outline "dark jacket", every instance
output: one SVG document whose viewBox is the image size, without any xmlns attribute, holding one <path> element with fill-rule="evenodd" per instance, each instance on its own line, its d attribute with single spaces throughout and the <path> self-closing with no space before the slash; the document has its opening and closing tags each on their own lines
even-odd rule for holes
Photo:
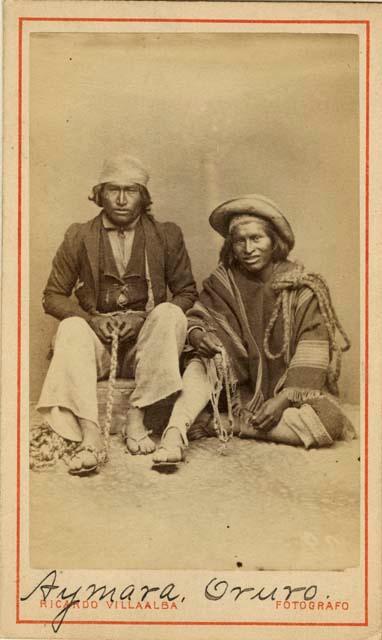
<svg viewBox="0 0 382 640">
<path fill-rule="evenodd" d="M 53 261 L 52 269 L 43 296 L 43 305 L 45 312 L 61 320 L 73 316 L 79 316 L 88 320 L 91 314 L 97 311 L 96 304 L 98 298 L 100 233 L 102 218 L 102 213 L 86 223 L 74 223 L 69 227 Z M 197 297 L 197 291 L 191 268 L 190 260 L 185 246 L 180 228 L 172 222 L 158 222 L 151 215 L 143 214 L 142 221 L 145 237 L 145 245 L 155 305 L 167 301 L 167 287 L 172 295 L 171 302 L 185 311 L 191 308 Z M 77 298 L 78 303 L 70 296 L 74 292 Z"/>
</svg>

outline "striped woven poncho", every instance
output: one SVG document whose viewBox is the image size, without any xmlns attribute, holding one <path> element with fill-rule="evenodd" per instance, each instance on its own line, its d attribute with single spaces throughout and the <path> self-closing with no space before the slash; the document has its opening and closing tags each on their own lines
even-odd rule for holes
<svg viewBox="0 0 382 640">
<path fill-rule="evenodd" d="M 321 275 L 309 273 L 301 266 L 289 261 L 275 264 L 271 278 L 265 283 L 236 265 L 227 270 L 222 264 L 204 281 L 200 299 L 187 314 L 190 328 L 200 327 L 215 332 L 222 342 L 229 356 L 238 385 L 246 399 L 246 408 L 253 412 L 266 400 L 282 391 L 295 407 L 307 403 L 311 404 L 326 423 L 340 410 L 335 397 L 338 393 L 337 381 L 340 373 L 341 352 L 351 346 L 339 322 L 332 305 L 328 288 Z M 336 339 L 336 330 L 344 337 L 345 346 L 340 348 Z"/>
</svg>

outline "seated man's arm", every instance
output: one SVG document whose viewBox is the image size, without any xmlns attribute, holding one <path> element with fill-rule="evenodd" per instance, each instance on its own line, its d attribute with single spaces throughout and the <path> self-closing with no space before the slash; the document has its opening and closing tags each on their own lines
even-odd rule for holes
<svg viewBox="0 0 382 640">
<path fill-rule="evenodd" d="M 167 249 L 166 262 L 166 268 L 167 284 L 173 296 L 171 302 L 177 305 L 185 312 L 192 307 L 198 296 L 197 291 L 196 284 L 192 273 L 190 260 L 185 246 L 182 233 L 179 227 L 173 223 L 167 223 L 166 228 Z"/>
<path fill-rule="evenodd" d="M 70 297 L 72 293 L 79 276 L 78 259 L 78 250 L 77 225 L 73 224 L 67 231 L 65 235 L 64 240 L 58 249 L 52 264 L 52 269 L 43 293 L 43 307 L 45 312 L 60 320 L 70 317 L 77 316 L 89 320 L 90 314 L 81 308 L 77 302 Z"/>
</svg>

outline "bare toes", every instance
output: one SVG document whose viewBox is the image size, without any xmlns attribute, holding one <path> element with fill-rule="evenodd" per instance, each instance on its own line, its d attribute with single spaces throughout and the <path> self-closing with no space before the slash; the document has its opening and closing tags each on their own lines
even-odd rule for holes
<svg viewBox="0 0 382 640">
<path fill-rule="evenodd" d="M 74 456 L 70 461 L 69 465 L 69 469 L 73 470 L 77 470 L 81 469 L 81 462 L 78 456 Z"/>
<path fill-rule="evenodd" d="M 142 444 L 143 444 L 144 452 L 145 454 L 149 454 L 155 451 L 156 447 L 156 446 L 152 439 L 148 437 L 148 438 L 145 439 Z"/>
<path fill-rule="evenodd" d="M 183 455 L 183 451 L 181 447 L 173 447 L 169 448 L 162 446 L 157 450 L 153 456 L 153 463 L 177 463 L 183 461 L 184 457 Z"/>
<path fill-rule="evenodd" d="M 166 462 L 167 460 L 167 455 L 168 451 L 163 448 L 159 448 L 154 454 L 153 457 L 153 462 L 156 463 Z"/>
<path fill-rule="evenodd" d="M 136 455 L 139 451 L 139 446 L 135 439 L 131 438 L 132 437 L 127 437 L 126 440 L 126 447 L 129 452 L 134 455 Z"/>
</svg>

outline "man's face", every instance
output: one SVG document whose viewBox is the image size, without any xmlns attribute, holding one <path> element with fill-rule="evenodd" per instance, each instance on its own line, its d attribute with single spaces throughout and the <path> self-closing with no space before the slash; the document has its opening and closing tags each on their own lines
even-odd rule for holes
<svg viewBox="0 0 382 640">
<path fill-rule="evenodd" d="M 272 260 L 272 241 L 266 232 L 264 226 L 260 220 L 254 219 L 251 221 L 240 223 L 232 229 L 232 243 L 234 255 L 241 266 L 253 273 L 260 273 Z"/>
<path fill-rule="evenodd" d="M 138 185 L 134 184 L 127 185 L 114 183 L 106 183 L 103 187 L 101 202 L 103 208 L 107 216 L 112 223 L 118 226 L 129 226 L 139 217 L 142 211 L 142 197 Z"/>
</svg>

